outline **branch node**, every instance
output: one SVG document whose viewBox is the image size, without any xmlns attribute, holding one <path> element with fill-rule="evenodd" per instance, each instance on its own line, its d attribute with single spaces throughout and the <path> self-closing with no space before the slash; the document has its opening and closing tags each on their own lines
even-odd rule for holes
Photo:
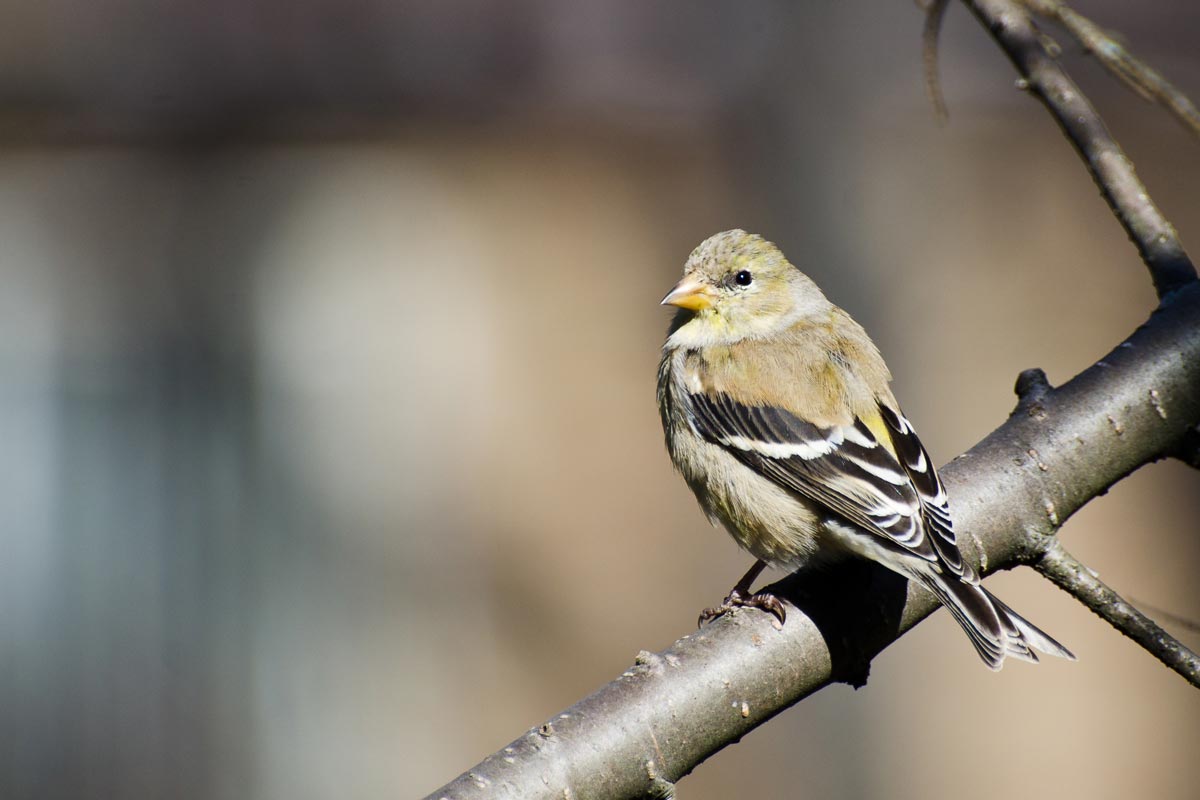
<svg viewBox="0 0 1200 800">
<path fill-rule="evenodd" d="M 1053 391 L 1053 387 L 1049 382 L 1043 370 L 1039 368 L 1025 369 L 1020 373 L 1015 383 L 1014 390 L 1018 397 L 1018 402 L 1012 414 L 1024 413 L 1033 418 L 1040 419 L 1045 417 L 1045 401 Z"/>
<path fill-rule="evenodd" d="M 1167 416 L 1166 410 L 1162 404 L 1161 398 L 1159 393 L 1156 388 L 1151 388 L 1148 393 L 1151 405 L 1157 414 L 1161 419 L 1166 420 Z"/>
<path fill-rule="evenodd" d="M 641 650 L 635 657 L 634 669 L 628 671 L 624 674 L 631 677 L 640 672 L 649 675 L 660 675 L 664 673 L 667 665 L 667 661 L 662 655 L 645 650 Z"/>
<path fill-rule="evenodd" d="M 660 800 L 668 800 L 675 796 L 675 784 L 658 773 L 658 766 L 653 759 L 645 761 L 646 774 L 650 784 L 645 797 Z"/>
<path fill-rule="evenodd" d="M 1040 368 L 1031 368 L 1023 371 L 1019 374 L 1015 384 L 1015 392 L 1022 401 L 1034 401 L 1042 399 L 1049 392 L 1053 389 L 1044 371 Z"/>
<path fill-rule="evenodd" d="M 1054 528 L 1058 528 L 1061 524 L 1060 520 L 1058 516 L 1056 507 L 1052 500 L 1047 497 L 1044 501 L 1044 508 L 1046 512 L 1048 521 Z"/>
</svg>

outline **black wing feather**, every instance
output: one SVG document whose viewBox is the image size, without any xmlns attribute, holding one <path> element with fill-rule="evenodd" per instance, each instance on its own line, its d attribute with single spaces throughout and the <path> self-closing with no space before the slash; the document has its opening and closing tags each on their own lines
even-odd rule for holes
<svg viewBox="0 0 1200 800">
<path fill-rule="evenodd" d="M 933 545 L 944 564 L 952 573 L 971 583 L 978 583 L 979 579 L 974 570 L 962 559 L 949 511 L 947 494 L 927 452 L 907 420 L 888 407 L 881 405 L 880 412 L 889 431 L 898 457 L 921 499 L 923 524 Z"/>
</svg>

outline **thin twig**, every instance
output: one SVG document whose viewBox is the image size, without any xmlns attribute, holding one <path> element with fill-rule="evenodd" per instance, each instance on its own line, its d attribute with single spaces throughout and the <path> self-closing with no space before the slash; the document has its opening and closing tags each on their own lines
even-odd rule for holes
<svg viewBox="0 0 1200 800">
<path fill-rule="evenodd" d="M 1200 112 L 1187 96 L 1156 71 L 1143 62 L 1106 31 L 1059 0 L 1021 0 L 1025 5 L 1039 15 L 1056 20 L 1090 53 L 1112 74 L 1145 99 L 1165 106 L 1174 116 L 1194 133 L 1200 136 Z"/>
<path fill-rule="evenodd" d="M 1200 634 L 1200 622 L 1135 598 L 1130 597 L 1130 601 L 1136 604 L 1150 613 L 1154 614 L 1158 617 L 1189 632 Z"/>
<path fill-rule="evenodd" d="M 934 108 L 936 118 L 939 124 L 944 124 L 948 118 L 948 112 L 941 86 L 938 71 L 938 56 L 939 36 L 945 13 L 949 0 L 930 0 L 925 10 L 926 15 L 922 38 L 924 73 L 927 95 Z"/>
<path fill-rule="evenodd" d="M 1200 657 L 1169 634 L 1104 583 L 1082 563 L 1064 549 L 1059 541 L 1055 540 L 1034 567 L 1044 576 L 1077 599 L 1123 634 L 1134 641 L 1161 662 L 1175 671 L 1196 687 L 1200 689 Z"/>
<path fill-rule="evenodd" d="M 1047 53 L 1037 30 L 1024 7 L 1014 0 L 964 0 L 1016 66 L 1022 77 L 1022 85 L 1032 91 L 1045 105 L 1084 160 L 1107 202 L 1137 248 L 1150 273 L 1160 298 L 1197 279 L 1196 272 L 1174 229 L 1154 203 L 1133 169 L 1133 165 L 1113 138 L 1089 101 L 1054 59 Z"/>
</svg>

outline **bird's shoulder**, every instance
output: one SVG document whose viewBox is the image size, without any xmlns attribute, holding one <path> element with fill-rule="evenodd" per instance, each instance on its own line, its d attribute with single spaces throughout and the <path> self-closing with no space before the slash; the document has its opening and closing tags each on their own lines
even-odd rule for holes
<svg viewBox="0 0 1200 800">
<path fill-rule="evenodd" d="M 725 395 L 735 402 L 752 407 L 770 406 L 785 409 L 821 426 L 852 424 L 856 418 L 877 415 L 876 402 L 896 407 L 889 387 L 890 375 L 882 357 L 861 326 L 836 306 L 829 314 L 817 319 L 804 319 L 769 337 L 744 339 L 735 343 L 691 349 L 682 354 L 681 364 L 690 391 Z"/>
</svg>

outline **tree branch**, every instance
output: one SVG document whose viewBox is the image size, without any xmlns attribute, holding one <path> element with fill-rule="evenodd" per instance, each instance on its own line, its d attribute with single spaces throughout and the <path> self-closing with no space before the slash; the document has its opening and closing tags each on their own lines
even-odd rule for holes
<svg viewBox="0 0 1200 800">
<path fill-rule="evenodd" d="M 518 739 L 428 798 L 662 797 L 700 762 L 796 702 L 834 681 L 862 685 L 871 658 L 939 606 L 929 594 L 874 564 L 852 562 L 823 573 L 789 577 L 770 589 L 796 606 L 781 632 L 772 627 L 770 615 L 745 610 L 722 617 L 657 654 L 642 653 L 633 667 L 594 694 Z M 1020 564 L 1036 564 L 1053 541 L 1053 534 L 1073 512 L 1139 466 L 1164 456 L 1200 419 L 1200 284 L 1194 283 L 1174 293 L 1147 322 L 1099 362 L 1056 390 L 1027 372 L 1020 404 L 1004 425 L 943 469 L 958 528 L 966 533 L 964 551 L 988 573 Z"/>
<path fill-rule="evenodd" d="M 1073 556 L 1056 540 L 1035 565 L 1035 569 L 1151 654 L 1158 660 L 1178 673 L 1194 686 L 1200 689 L 1200 657 L 1169 634 L 1104 583 L 1090 570 Z"/>
<path fill-rule="evenodd" d="M 1194 133 L 1200 134 L 1200 113 L 1190 99 L 1156 71 L 1140 60 L 1118 41 L 1089 19 L 1076 12 L 1060 0 L 1020 0 L 1037 14 L 1058 21 L 1089 53 L 1093 54 L 1108 71 L 1146 100 L 1164 105 L 1176 118 Z"/>
<path fill-rule="evenodd" d="M 1035 26 L 1023 7 L 1013 0 L 963 0 L 1007 54 L 1022 76 L 1023 85 L 1042 101 L 1085 162 L 1105 199 L 1134 244 L 1149 270 L 1160 298 L 1196 279 L 1196 272 L 1174 229 L 1161 213 L 1136 175 L 1132 165 L 1085 96 L 1051 56 L 1047 54 Z"/>
</svg>

